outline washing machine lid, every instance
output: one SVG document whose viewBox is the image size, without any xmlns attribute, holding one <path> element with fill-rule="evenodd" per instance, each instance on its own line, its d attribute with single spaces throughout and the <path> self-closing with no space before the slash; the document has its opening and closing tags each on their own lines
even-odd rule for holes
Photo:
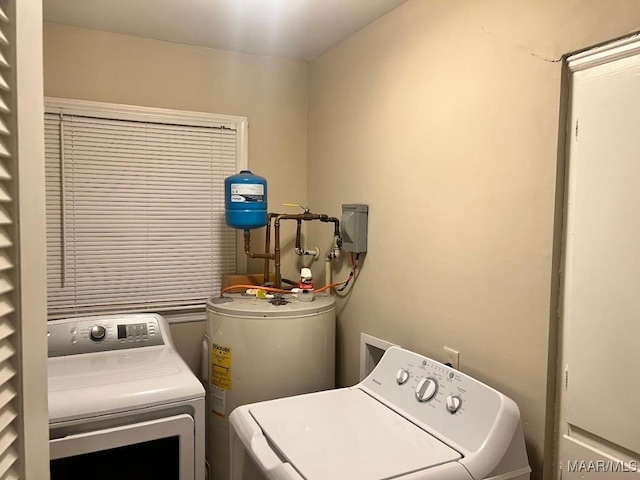
<svg viewBox="0 0 640 480">
<path fill-rule="evenodd" d="M 249 411 L 266 436 L 282 456 L 307 480 L 348 478 L 352 480 L 382 480 L 426 469 L 462 458 L 459 453 L 359 389 L 341 389 L 260 403 L 250 407 Z"/>
</svg>

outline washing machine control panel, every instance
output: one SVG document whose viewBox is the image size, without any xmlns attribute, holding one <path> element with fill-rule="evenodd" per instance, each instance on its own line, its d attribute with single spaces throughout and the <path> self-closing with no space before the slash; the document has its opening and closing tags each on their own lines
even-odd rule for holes
<svg viewBox="0 0 640 480">
<path fill-rule="evenodd" d="M 55 320 L 48 322 L 48 343 L 49 357 L 53 357 L 77 354 L 161 345 L 165 343 L 163 339 L 163 333 L 159 316 L 155 314 L 133 314 L 129 315 L 93 316 Z"/>
<path fill-rule="evenodd" d="M 487 437 L 496 421 L 501 418 L 505 404 L 510 402 L 519 418 L 518 409 L 512 401 L 492 388 L 463 373 L 434 360 L 394 346 L 387 351 L 376 367 L 364 381 L 354 388 L 362 388 L 388 405 L 399 413 L 438 437 L 454 443 L 469 451 L 476 451 Z"/>
</svg>

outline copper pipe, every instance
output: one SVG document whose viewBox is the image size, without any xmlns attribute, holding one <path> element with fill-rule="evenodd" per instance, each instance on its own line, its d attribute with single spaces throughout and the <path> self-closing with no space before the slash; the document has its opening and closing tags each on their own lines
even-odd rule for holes
<svg viewBox="0 0 640 480">
<path fill-rule="evenodd" d="M 315 220 L 328 221 L 329 217 L 325 214 L 313 214 L 309 212 L 299 214 L 278 214 L 276 218 L 278 219 L 287 220 L 289 219 L 294 220 L 298 220 L 298 219 L 306 221 Z"/>
<path fill-rule="evenodd" d="M 276 215 L 268 212 L 267 219 L 267 226 L 266 224 L 267 229 L 265 235 L 265 248 L 264 253 L 269 255 L 270 251 L 270 243 L 271 225 L 271 221 Z M 269 281 L 269 268 L 270 258 L 265 258 L 264 262 L 263 283 L 266 285 Z"/>
<path fill-rule="evenodd" d="M 301 219 L 297 219 L 296 237 L 295 242 L 295 248 L 298 250 L 302 249 L 301 248 L 301 227 L 302 221 Z"/>
<path fill-rule="evenodd" d="M 245 253 L 249 258 L 256 259 L 269 259 L 274 258 L 269 254 L 265 253 L 265 254 L 251 252 L 250 245 L 250 230 L 244 230 L 244 249 Z"/>
<path fill-rule="evenodd" d="M 334 223 L 334 236 L 338 237 L 342 237 L 341 236 L 339 221 L 340 220 L 335 217 L 328 217 L 327 222 L 328 222 Z"/>
<path fill-rule="evenodd" d="M 296 241 L 295 245 L 297 249 L 301 249 L 301 225 L 303 221 L 319 220 L 326 223 L 334 223 L 334 236 L 340 238 L 339 221 L 337 218 L 329 216 L 325 214 L 313 214 L 309 212 L 301 214 L 284 214 L 268 213 L 267 230 L 265 236 L 265 253 L 252 253 L 250 247 L 250 230 L 244 230 L 244 249 L 245 253 L 249 258 L 256 259 L 264 259 L 264 283 L 267 284 L 269 277 L 269 261 L 274 259 L 275 269 L 275 287 L 280 289 L 282 284 L 281 271 L 280 227 L 280 220 L 296 220 L 297 224 L 296 233 Z M 274 228 L 274 254 L 270 253 L 271 220 L 275 217 Z"/>
<path fill-rule="evenodd" d="M 280 262 L 281 258 L 280 249 L 280 216 L 277 216 L 274 223 L 275 237 L 274 255 L 275 273 L 275 288 L 281 288 L 281 279 Z"/>
</svg>

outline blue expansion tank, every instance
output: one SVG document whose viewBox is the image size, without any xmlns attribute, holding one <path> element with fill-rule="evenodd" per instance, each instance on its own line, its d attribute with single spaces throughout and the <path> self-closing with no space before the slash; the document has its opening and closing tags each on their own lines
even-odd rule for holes
<svg viewBox="0 0 640 480">
<path fill-rule="evenodd" d="M 228 226 L 237 229 L 247 230 L 259 228 L 267 225 L 267 182 L 265 178 L 253 174 L 248 170 L 243 170 L 238 174 L 230 176 L 225 179 L 225 202 L 226 222 Z"/>
</svg>

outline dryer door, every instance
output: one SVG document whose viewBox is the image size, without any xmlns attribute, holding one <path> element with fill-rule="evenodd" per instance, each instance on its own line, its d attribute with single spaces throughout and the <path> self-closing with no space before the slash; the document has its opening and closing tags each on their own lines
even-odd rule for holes
<svg viewBox="0 0 640 480">
<path fill-rule="evenodd" d="M 185 480 L 194 478 L 194 419 L 186 413 L 174 416 L 71 435 L 50 440 L 50 461 L 51 480 L 77 480 L 90 478 L 94 480 L 138 480 L 144 478 L 168 480 Z"/>
</svg>

